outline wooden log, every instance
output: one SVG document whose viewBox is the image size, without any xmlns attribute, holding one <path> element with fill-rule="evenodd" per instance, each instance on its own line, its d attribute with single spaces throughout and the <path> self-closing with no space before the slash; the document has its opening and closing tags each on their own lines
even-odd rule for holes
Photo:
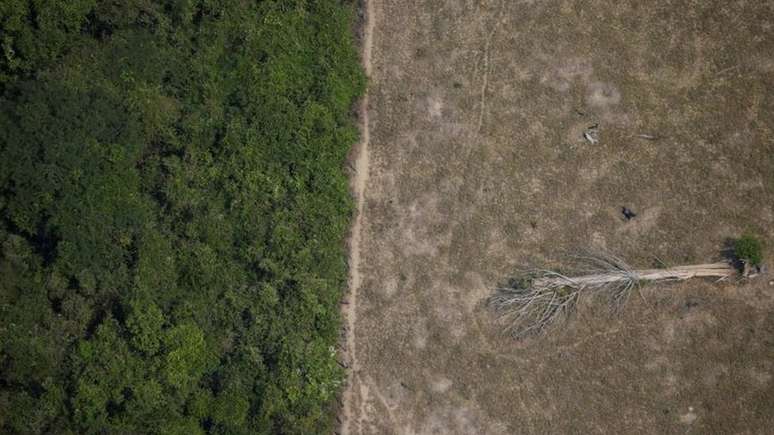
<svg viewBox="0 0 774 435">
<path fill-rule="evenodd" d="M 564 286 L 576 288 L 589 288 L 602 287 L 608 284 L 627 281 L 652 281 L 685 280 L 697 277 L 712 277 L 720 279 L 730 277 L 737 274 L 737 270 L 730 264 L 725 262 L 717 263 L 679 266 L 663 269 L 650 269 L 626 271 L 617 271 L 573 277 L 566 277 L 554 276 L 535 279 L 532 286 L 537 289 L 554 288 Z"/>
</svg>

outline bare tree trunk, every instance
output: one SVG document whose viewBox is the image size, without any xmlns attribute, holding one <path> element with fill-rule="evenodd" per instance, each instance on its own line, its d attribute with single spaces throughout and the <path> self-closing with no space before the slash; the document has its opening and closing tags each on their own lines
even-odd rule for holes
<svg viewBox="0 0 774 435">
<path fill-rule="evenodd" d="M 680 266 L 662 269 L 633 269 L 621 259 L 609 254 L 586 253 L 572 257 L 578 265 L 584 266 L 574 277 L 550 270 L 537 270 L 524 274 L 522 280 L 516 280 L 507 287 L 499 288 L 489 300 L 489 305 L 497 311 L 501 320 L 506 323 L 506 330 L 511 332 L 515 337 L 543 333 L 552 325 L 564 319 L 575 310 L 578 301 L 582 295 L 594 296 L 599 295 L 607 297 L 611 308 L 616 310 L 625 304 L 633 290 L 638 289 L 638 285 L 650 282 L 680 281 L 698 277 L 711 277 L 720 280 L 737 275 L 737 271 L 732 264 L 725 262 Z"/>
<path fill-rule="evenodd" d="M 567 285 L 577 288 L 597 287 L 618 282 L 634 280 L 639 281 L 664 281 L 685 280 L 696 277 L 715 277 L 721 279 L 737 275 L 737 271 L 731 264 L 724 262 L 717 263 L 679 266 L 663 269 L 632 270 L 625 273 L 613 271 L 609 272 L 572 277 L 558 276 L 552 276 L 535 279 L 533 286 L 537 288 L 552 288 L 558 285 Z"/>
</svg>

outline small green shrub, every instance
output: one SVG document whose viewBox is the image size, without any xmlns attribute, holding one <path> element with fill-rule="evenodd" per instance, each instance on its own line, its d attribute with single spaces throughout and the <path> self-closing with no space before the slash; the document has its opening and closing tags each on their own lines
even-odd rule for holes
<svg viewBox="0 0 774 435">
<path fill-rule="evenodd" d="M 734 247 L 734 251 L 737 258 L 751 265 L 756 266 L 760 265 L 762 261 L 762 244 L 760 240 L 754 236 L 750 235 L 744 235 L 736 241 Z"/>
</svg>

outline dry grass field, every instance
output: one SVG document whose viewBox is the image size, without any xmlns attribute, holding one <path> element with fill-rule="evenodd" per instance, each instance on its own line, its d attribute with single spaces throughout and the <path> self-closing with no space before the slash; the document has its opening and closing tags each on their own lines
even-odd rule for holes
<svg viewBox="0 0 774 435">
<path fill-rule="evenodd" d="M 551 336 L 515 341 L 502 333 L 484 303 L 495 287 L 525 265 L 561 266 L 562 253 L 591 247 L 615 252 L 637 267 L 652 268 L 656 257 L 668 265 L 714 262 L 728 239 L 752 231 L 768 242 L 765 252 L 771 270 L 774 240 L 774 2 L 755 0 L 631 1 L 371 0 L 374 20 L 368 107 L 370 176 L 365 187 L 359 265 L 360 280 L 353 330 L 358 364 L 348 402 L 350 433 L 486 434 L 555 433 L 769 433 L 774 425 L 774 284 L 774 273 L 751 281 L 724 283 L 701 281 L 649 287 L 617 316 L 589 305 Z M 598 123 L 599 143 L 591 144 L 582 138 L 583 130 Z M 639 213 L 631 222 L 622 219 L 621 205 Z"/>
</svg>

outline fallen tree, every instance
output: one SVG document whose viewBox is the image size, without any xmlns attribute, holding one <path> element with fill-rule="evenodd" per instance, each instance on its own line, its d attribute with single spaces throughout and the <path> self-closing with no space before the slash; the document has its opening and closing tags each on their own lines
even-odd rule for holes
<svg viewBox="0 0 774 435">
<path fill-rule="evenodd" d="M 538 269 L 525 272 L 505 286 L 497 289 L 488 302 L 506 326 L 506 331 L 518 338 L 533 334 L 542 334 L 552 326 L 566 319 L 576 308 L 582 297 L 594 297 L 606 300 L 612 310 L 616 310 L 623 306 L 634 291 L 639 291 L 641 285 L 650 282 L 681 281 L 699 277 L 714 278 L 719 281 L 739 275 L 739 268 L 731 261 L 653 269 L 634 269 L 621 259 L 613 255 L 605 253 L 589 253 L 570 257 L 574 266 L 573 273 L 563 273 L 553 270 Z M 741 264 L 746 275 L 749 261 L 739 257 L 736 262 Z"/>
</svg>

